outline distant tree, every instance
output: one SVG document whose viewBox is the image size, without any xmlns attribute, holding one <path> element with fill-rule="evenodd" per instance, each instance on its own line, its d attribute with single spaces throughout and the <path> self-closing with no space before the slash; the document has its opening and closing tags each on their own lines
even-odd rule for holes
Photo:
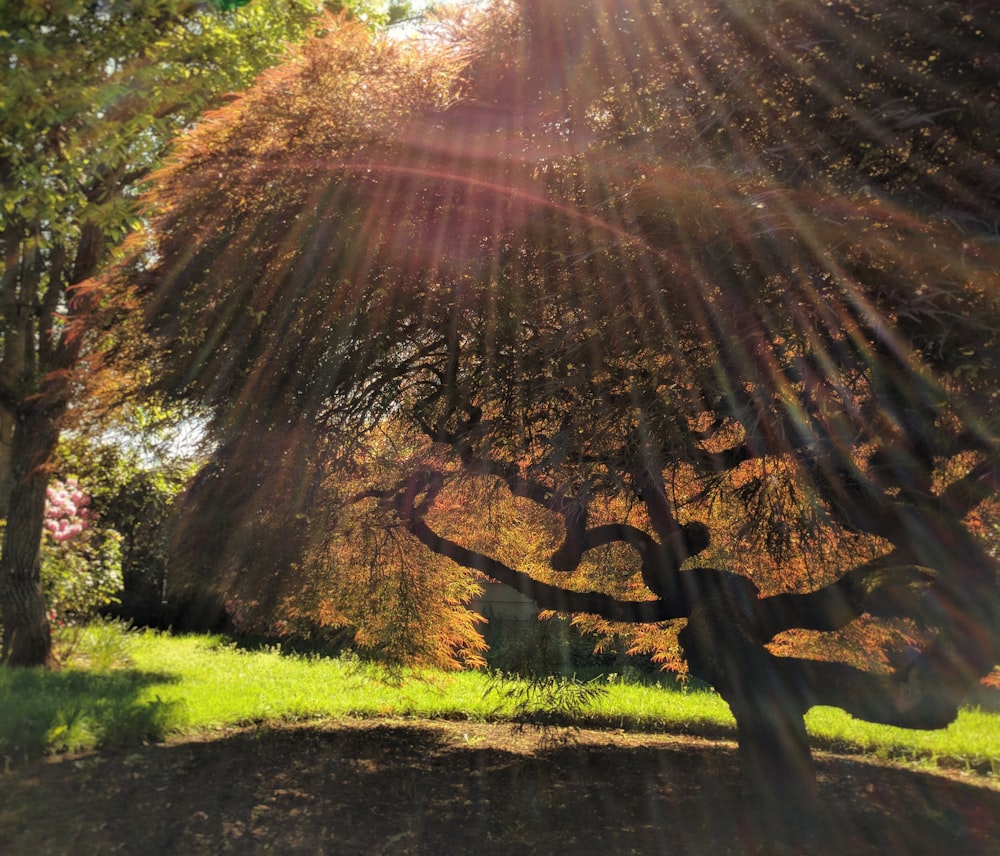
<svg viewBox="0 0 1000 856">
<path fill-rule="evenodd" d="M 57 0 L 47 3 L 11 0 L 0 7 L 0 507 L 0 516 L 7 519 L 0 569 L 0 613 L 4 629 L 0 661 L 13 665 L 42 664 L 50 657 L 50 640 L 37 562 L 49 465 L 74 388 L 74 374 L 85 360 L 82 340 L 72 332 L 75 319 L 98 297 L 75 287 L 95 274 L 121 239 L 138 225 L 136 205 L 138 190 L 151 168 L 160 161 L 172 137 L 230 91 L 245 88 L 259 70 L 276 62 L 287 41 L 302 38 L 323 8 L 368 8 L 363 4 L 303 0 L 251 4 L 240 10 L 223 12 L 193 0 L 122 2 L 118 0 Z"/>
<path fill-rule="evenodd" d="M 735 713 L 745 785 L 769 807 L 793 811 L 808 807 L 815 785 L 803 715 L 813 704 L 835 705 L 863 719 L 915 728 L 941 728 L 953 718 L 967 690 L 1000 660 L 997 566 L 980 516 L 997 501 L 1000 358 L 997 52 L 998 11 L 982 3 L 654 2 L 564 3 L 523 0 L 439 20 L 416 45 L 377 39 L 348 26 L 314 42 L 182 141 L 175 161 L 152 180 L 151 226 L 106 286 L 134 311 L 123 321 L 133 342 L 147 336 L 160 388 L 209 407 L 224 448 L 256 448 L 262 466 L 312 455 L 346 483 L 369 482 L 361 496 L 431 551 L 521 590 L 545 608 L 649 626 L 684 618 L 679 638 L 690 671 L 718 689 Z M 829 633 L 862 621 L 905 621 L 911 652 L 880 669 L 792 655 L 782 643 L 788 632 Z M 274 552 L 308 540 L 309 484 L 275 464 L 272 473 L 226 504 L 222 466 L 216 503 L 200 505 L 194 532 L 222 532 L 248 496 L 260 508 L 272 489 L 302 530 L 272 525 L 265 537 Z M 551 540 L 526 551 L 497 536 L 492 513 L 503 506 L 548 524 Z M 363 447 L 386 422 L 406 427 L 393 469 L 367 466 Z M 493 497 L 462 527 L 441 510 L 465 484 Z M 619 582 L 591 572 L 594 564 L 629 568 Z"/>
</svg>

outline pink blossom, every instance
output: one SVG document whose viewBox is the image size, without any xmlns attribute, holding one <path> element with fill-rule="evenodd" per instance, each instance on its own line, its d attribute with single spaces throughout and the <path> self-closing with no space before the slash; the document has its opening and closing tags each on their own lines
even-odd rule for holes
<svg viewBox="0 0 1000 856">
<path fill-rule="evenodd" d="M 73 539 L 84 531 L 83 523 L 62 520 L 59 527 L 53 534 L 54 540 L 59 543 L 65 542 Z"/>
<path fill-rule="evenodd" d="M 87 509 L 91 499 L 79 486 L 75 479 L 70 478 L 63 482 L 55 481 L 47 488 L 46 495 L 47 500 L 45 512 L 46 518 L 44 525 L 55 541 L 60 543 L 68 541 L 78 536 L 87 529 L 90 515 Z"/>
</svg>

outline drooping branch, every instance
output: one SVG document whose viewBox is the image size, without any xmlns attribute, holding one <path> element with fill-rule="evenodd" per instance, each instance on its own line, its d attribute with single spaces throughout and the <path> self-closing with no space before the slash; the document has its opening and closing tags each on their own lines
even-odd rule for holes
<svg viewBox="0 0 1000 856">
<path fill-rule="evenodd" d="M 570 613 L 588 613 L 613 621 L 632 623 L 651 623 L 686 617 L 687 613 L 683 606 L 662 600 L 636 601 L 623 601 L 596 592 L 577 592 L 540 582 L 524 572 L 517 571 L 501 562 L 466 548 L 437 534 L 422 520 L 415 518 L 406 522 L 408 530 L 434 552 L 451 559 L 460 565 L 480 571 L 498 582 L 508 585 L 531 599 L 541 608 Z"/>
</svg>

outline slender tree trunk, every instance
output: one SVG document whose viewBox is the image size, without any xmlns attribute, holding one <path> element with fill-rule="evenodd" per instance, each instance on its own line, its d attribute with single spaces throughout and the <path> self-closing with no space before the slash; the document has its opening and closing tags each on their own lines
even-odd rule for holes
<svg viewBox="0 0 1000 856">
<path fill-rule="evenodd" d="M 82 346 L 81 334 L 60 335 L 54 322 L 56 307 L 65 302 L 69 308 L 65 318 L 69 325 L 87 311 L 92 296 L 71 295 L 70 288 L 94 275 L 107 246 L 104 230 L 92 221 L 83 222 L 72 268 L 67 279 L 63 255 L 46 271 L 35 267 L 35 278 L 7 284 L 18 288 L 7 324 L 1 366 L 7 377 L 18 381 L 7 397 L 18 403 L 8 405 L 14 414 L 10 464 L 10 488 L 6 530 L 0 560 L 0 621 L 4 622 L 0 662 L 12 666 L 52 665 L 52 643 L 40 573 L 40 548 L 49 475 L 47 467 L 58 444 L 61 424 L 71 395 L 69 376 L 77 365 Z M 116 189 L 108 185 L 103 191 L 111 195 Z"/>
<path fill-rule="evenodd" d="M 0 619 L 4 623 L 0 662 L 10 666 L 52 666 L 52 645 L 45 598 L 42 589 L 40 569 L 40 548 L 49 475 L 45 466 L 54 450 L 58 439 L 57 420 L 50 414 L 29 411 L 18 421 L 14 431 L 10 504 L 0 563 Z"/>
</svg>

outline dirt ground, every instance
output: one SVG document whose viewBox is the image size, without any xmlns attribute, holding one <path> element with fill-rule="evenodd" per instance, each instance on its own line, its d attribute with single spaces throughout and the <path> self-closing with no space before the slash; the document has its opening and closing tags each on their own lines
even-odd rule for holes
<svg viewBox="0 0 1000 856">
<path fill-rule="evenodd" d="M 979 776 L 939 775 L 848 757 L 817 754 L 823 815 L 812 820 L 807 836 L 788 844 L 741 800 L 734 744 L 688 737 L 588 731 L 542 733 L 514 726 L 448 722 L 343 720 L 332 724 L 240 729 L 223 735 L 16 765 L 0 774 L 0 853 L 14 855 L 118 853 L 159 854 L 279 853 L 288 854 L 692 854 L 794 854 L 1000 854 L 1000 782 Z"/>
</svg>

